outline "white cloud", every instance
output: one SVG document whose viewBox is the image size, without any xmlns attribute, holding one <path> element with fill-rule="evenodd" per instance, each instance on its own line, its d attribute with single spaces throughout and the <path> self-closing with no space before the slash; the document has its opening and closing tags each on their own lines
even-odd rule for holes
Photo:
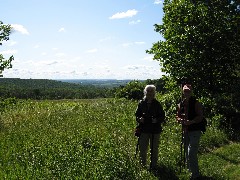
<svg viewBox="0 0 240 180">
<path fill-rule="evenodd" d="M 15 54 L 19 51 L 15 50 L 8 50 L 0 52 L 0 54 L 4 54 L 2 55 L 6 54 L 4 55 L 11 54 L 9 55 L 14 54 Z"/>
<path fill-rule="evenodd" d="M 95 53 L 99 50 L 96 48 L 88 50 L 85 52 L 90 53 Z"/>
<path fill-rule="evenodd" d="M 40 46 L 38 44 L 33 47 L 36 49 L 40 47 Z"/>
<path fill-rule="evenodd" d="M 56 61 L 51 61 L 53 62 L 49 62 L 45 65 L 53 65 L 59 63 Z"/>
<path fill-rule="evenodd" d="M 128 47 L 132 45 L 132 43 L 123 43 L 122 46 L 124 47 Z"/>
<path fill-rule="evenodd" d="M 143 65 L 130 65 L 124 66 L 122 71 L 124 71 L 125 78 L 126 78 L 130 77 L 130 79 L 155 79 L 160 78 L 163 74 L 160 70 L 159 66 L 153 66 L 145 65 L 141 64 Z M 122 76 L 121 74 L 122 78 L 124 78 L 123 76 Z"/>
<path fill-rule="evenodd" d="M 142 45 L 146 43 L 144 42 L 134 42 L 134 44 L 138 45 Z"/>
<path fill-rule="evenodd" d="M 129 24 L 131 25 L 135 25 L 141 22 L 141 20 L 136 20 L 138 21 L 130 21 Z"/>
<path fill-rule="evenodd" d="M 13 31 L 17 31 L 23 34 L 24 34 L 28 35 L 29 33 L 27 29 L 22 25 L 18 24 L 12 24 L 11 26 Z"/>
<path fill-rule="evenodd" d="M 140 69 L 149 70 L 153 68 L 152 66 L 140 65 L 128 65 L 124 67 L 124 69 L 131 70 L 139 70 Z"/>
<path fill-rule="evenodd" d="M 56 53 L 55 56 L 58 57 L 63 57 L 67 54 L 63 53 Z"/>
<path fill-rule="evenodd" d="M 163 3 L 162 0 L 155 0 L 154 3 L 155 4 L 162 4 Z"/>
<path fill-rule="evenodd" d="M 109 36 L 104 38 L 103 38 L 99 40 L 99 42 L 103 42 L 115 39 L 114 37 Z"/>
<path fill-rule="evenodd" d="M 133 9 L 131 10 L 129 10 L 125 12 L 119 12 L 115 14 L 108 18 L 111 19 L 119 19 L 131 17 L 135 16 L 138 12 L 137 10 Z"/>
<path fill-rule="evenodd" d="M 78 56 L 72 59 L 75 61 L 78 61 L 82 59 L 82 57 L 80 56 Z"/>
<path fill-rule="evenodd" d="M 59 29 L 58 32 L 66 32 L 65 27 L 64 29 L 63 27 Z"/>
<path fill-rule="evenodd" d="M 142 42 L 138 41 L 140 42 L 136 42 L 124 43 L 121 45 L 124 47 L 128 47 L 134 45 L 142 45 L 146 43 L 144 42 Z"/>
</svg>

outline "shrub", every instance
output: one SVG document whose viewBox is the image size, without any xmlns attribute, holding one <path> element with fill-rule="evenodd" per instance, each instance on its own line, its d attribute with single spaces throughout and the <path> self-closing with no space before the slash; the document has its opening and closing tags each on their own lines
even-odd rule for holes
<svg viewBox="0 0 240 180">
<path fill-rule="evenodd" d="M 116 92 L 115 95 L 117 98 L 124 98 L 128 99 L 139 100 L 143 98 L 143 90 L 145 86 L 145 83 L 144 82 L 136 81 L 132 81 L 130 82 L 125 86 L 120 87 Z"/>
</svg>

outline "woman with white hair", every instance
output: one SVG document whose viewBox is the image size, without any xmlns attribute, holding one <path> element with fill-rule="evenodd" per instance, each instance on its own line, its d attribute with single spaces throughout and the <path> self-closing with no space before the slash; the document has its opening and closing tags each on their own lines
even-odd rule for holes
<svg viewBox="0 0 240 180">
<path fill-rule="evenodd" d="M 140 159 L 143 166 L 147 166 L 147 152 L 150 141 L 150 146 L 151 158 L 150 169 L 152 169 L 156 168 L 158 159 L 158 150 L 159 144 L 160 134 L 162 130 L 161 123 L 163 123 L 165 118 L 165 113 L 160 103 L 156 100 L 155 96 L 156 92 L 156 87 L 153 85 L 147 85 L 144 90 L 144 98 L 139 103 L 135 114 L 136 118 L 136 120 L 139 124 L 140 128 L 139 144 L 140 154 Z"/>
</svg>

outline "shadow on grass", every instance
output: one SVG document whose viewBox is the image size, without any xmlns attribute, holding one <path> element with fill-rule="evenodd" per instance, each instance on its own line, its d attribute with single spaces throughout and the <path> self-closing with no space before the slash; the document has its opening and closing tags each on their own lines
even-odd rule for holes
<svg viewBox="0 0 240 180">
<path fill-rule="evenodd" d="M 158 166 L 152 170 L 149 171 L 153 174 L 153 175 L 159 179 L 165 179 L 178 180 L 179 178 L 177 177 L 175 172 L 173 171 L 175 170 L 170 169 L 167 167 L 163 165 L 160 165 Z"/>
<path fill-rule="evenodd" d="M 161 165 L 159 166 L 153 170 L 150 170 L 150 171 L 154 176 L 160 180 L 171 179 L 172 180 L 178 180 L 183 179 L 179 177 L 178 177 L 176 173 L 173 169 L 169 169 L 169 168 L 163 165 Z M 199 180 L 219 180 L 219 178 L 217 177 L 202 176 L 197 179 Z M 187 177 L 183 178 L 184 179 L 187 179 L 185 178 Z"/>
</svg>

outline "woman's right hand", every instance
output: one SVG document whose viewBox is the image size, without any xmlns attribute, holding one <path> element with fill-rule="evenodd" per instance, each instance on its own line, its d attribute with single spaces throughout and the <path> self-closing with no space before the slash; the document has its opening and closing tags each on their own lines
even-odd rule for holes
<svg viewBox="0 0 240 180">
<path fill-rule="evenodd" d="M 178 123 L 182 123 L 183 119 L 177 116 L 176 115 L 176 119 Z"/>
<path fill-rule="evenodd" d="M 140 123 L 144 123 L 144 118 L 142 117 L 140 117 L 139 120 Z"/>
</svg>

